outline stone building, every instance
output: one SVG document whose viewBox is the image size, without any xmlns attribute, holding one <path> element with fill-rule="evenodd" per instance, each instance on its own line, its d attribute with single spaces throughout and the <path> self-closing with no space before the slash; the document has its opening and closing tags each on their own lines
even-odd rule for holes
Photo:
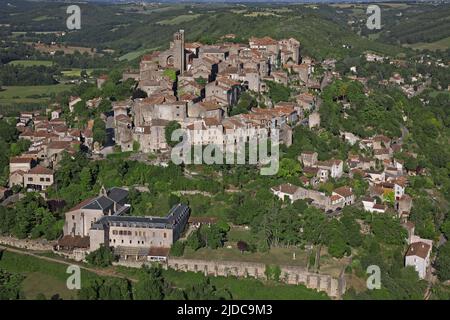
<svg viewBox="0 0 450 320">
<path fill-rule="evenodd" d="M 178 240 L 186 225 L 190 214 L 190 210 L 186 205 L 178 204 L 171 209 L 166 217 L 150 217 L 124 216 L 116 215 L 103 217 L 94 224 L 90 230 L 90 250 L 97 250 L 101 245 L 110 246 L 114 248 L 125 247 L 145 248 L 149 249 L 153 247 L 160 248 L 170 248 L 174 242 Z"/>
<path fill-rule="evenodd" d="M 44 167 L 39 165 L 37 165 L 24 174 L 24 187 L 27 189 L 31 189 L 37 191 L 41 191 L 46 190 L 49 186 L 53 185 L 54 179 L 54 175 L 53 170 Z"/>
<path fill-rule="evenodd" d="M 64 235 L 58 242 L 58 249 L 63 250 L 68 250 L 80 249 L 93 251 L 103 246 L 114 248 L 114 253 L 124 259 L 130 256 L 141 257 L 145 259 L 158 258 L 164 258 L 172 244 L 179 239 L 189 219 L 190 211 L 188 206 L 179 203 L 171 209 L 166 217 L 136 216 L 128 216 L 131 207 L 128 203 L 128 190 L 121 188 L 114 188 L 107 190 L 102 187 L 98 196 L 87 199 L 65 213 Z"/>
<path fill-rule="evenodd" d="M 115 215 L 126 213 L 131 208 L 127 203 L 128 191 L 121 188 L 114 188 L 107 190 L 102 187 L 100 192 L 97 197 L 90 198 L 83 201 L 65 213 L 65 222 L 63 230 L 64 235 L 73 236 L 80 236 L 84 237 L 89 236 L 89 231 L 94 223 L 104 216 Z"/>
<path fill-rule="evenodd" d="M 163 52 L 159 55 L 159 64 L 164 68 L 174 68 L 178 70 L 182 75 L 185 70 L 185 47 L 184 30 L 180 30 L 174 34 L 173 40 L 170 45 L 170 49 Z"/>
</svg>

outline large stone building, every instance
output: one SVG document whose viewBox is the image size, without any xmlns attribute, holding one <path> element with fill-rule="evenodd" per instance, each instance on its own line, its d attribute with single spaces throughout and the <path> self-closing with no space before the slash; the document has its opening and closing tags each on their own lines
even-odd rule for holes
<svg viewBox="0 0 450 320">
<path fill-rule="evenodd" d="M 118 215 L 110 216 L 104 216 L 94 224 L 90 230 L 90 250 L 96 250 L 102 245 L 110 246 L 114 248 L 123 247 L 138 247 L 151 249 L 151 247 L 164 248 L 170 248 L 174 242 L 179 239 L 188 221 L 190 212 L 188 206 L 181 204 L 177 204 L 171 209 L 166 217 L 152 217 L 122 216 Z"/>
<path fill-rule="evenodd" d="M 159 58 L 159 62 L 162 68 L 174 68 L 179 70 L 180 74 L 183 74 L 185 70 L 185 47 L 184 30 L 180 30 L 174 34 L 173 40 L 170 44 L 170 49 L 160 54 Z"/>
<path fill-rule="evenodd" d="M 156 258 L 151 253 L 160 252 L 157 256 L 161 259 L 161 252 L 167 253 L 172 244 L 179 239 L 189 219 L 190 209 L 186 205 L 178 204 L 173 207 L 166 217 L 136 216 L 128 216 L 131 206 L 127 204 L 128 190 L 120 188 L 113 188 L 109 190 L 102 188 L 98 196 L 87 199 L 65 213 L 64 237 L 58 241 L 59 250 L 72 250 L 80 247 L 90 251 L 98 249 L 102 245 L 114 248 L 115 254 L 125 258 L 131 255 L 138 256 L 145 259 L 151 259 Z"/>
</svg>

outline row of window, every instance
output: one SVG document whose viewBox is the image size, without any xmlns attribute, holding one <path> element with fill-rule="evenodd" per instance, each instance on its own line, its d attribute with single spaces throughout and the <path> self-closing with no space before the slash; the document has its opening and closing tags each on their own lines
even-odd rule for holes
<svg viewBox="0 0 450 320">
<path fill-rule="evenodd" d="M 109 239 L 110 244 L 111 242 L 115 244 L 116 243 L 116 239 Z M 141 245 L 145 244 L 145 241 L 141 241 L 139 240 L 138 239 L 137 244 L 143 244 Z M 163 243 L 161 240 L 158 245 L 161 246 L 163 245 Z M 124 240 L 123 239 L 119 242 L 122 244 L 124 244 Z M 132 240 L 129 240 L 129 243 L 130 245 L 133 244 Z M 150 245 L 153 245 L 154 244 L 153 241 L 150 241 Z"/>
<path fill-rule="evenodd" d="M 49 178 L 40 178 L 40 182 L 45 182 L 43 181 L 49 182 L 52 180 Z M 35 180 L 31 177 L 29 177 L 28 180 L 28 182 L 32 182 Z"/>
<path fill-rule="evenodd" d="M 112 233 L 113 235 L 117 235 L 132 236 L 132 231 L 122 230 L 113 230 Z M 142 237 L 140 236 L 146 237 L 147 235 L 147 233 L 143 231 L 135 231 L 135 236 L 137 236 Z M 164 239 L 165 238 L 167 238 L 167 234 L 165 231 L 163 234 Z M 152 232 L 152 237 L 155 237 L 157 233 L 153 232 Z"/>
</svg>

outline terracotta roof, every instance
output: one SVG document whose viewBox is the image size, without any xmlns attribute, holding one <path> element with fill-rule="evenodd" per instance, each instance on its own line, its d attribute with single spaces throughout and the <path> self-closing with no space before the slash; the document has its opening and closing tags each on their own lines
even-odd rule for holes
<svg viewBox="0 0 450 320">
<path fill-rule="evenodd" d="M 149 250 L 148 255 L 150 256 L 163 257 L 167 257 L 169 253 L 169 248 L 157 247 L 151 247 Z"/>
<path fill-rule="evenodd" d="M 80 209 L 91 202 L 98 197 L 95 197 L 97 196 L 86 199 L 75 206 L 67 211 L 68 212 L 74 211 Z"/>
<path fill-rule="evenodd" d="M 11 158 L 10 159 L 10 163 L 29 163 L 33 161 L 33 159 L 29 157 L 13 157 Z"/>
<path fill-rule="evenodd" d="M 413 255 L 420 257 L 424 259 L 428 256 L 430 249 L 431 251 L 431 246 L 428 244 L 424 242 L 415 242 L 410 245 L 406 253 L 406 256 L 415 256 Z"/>
<path fill-rule="evenodd" d="M 74 236 L 69 235 L 65 235 L 58 241 L 58 245 L 62 247 L 77 248 L 88 248 L 90 244 L 90 239 L 87 235 L 87 237 L 82 237 L 78 235 Z"/>
<path fill-rule="evenodd" d="M 286 194 L 295 194 L 299 187 L 296 186 L 289 183 L 285 183 L 287 184 L 282 184 L 278 186 L 273 188 L 274 190 L 279 191 Z"/>
<path fill-rule="evenodd" d="M 219 126 L 221 123 L 215 118 L 204 118 L 204 122 L 206 126 Z"/>
<path fill-rule="evenodd" d="M 334 202 L 339 200 L 343 198 L 339 195 L 332 195 L 330 198 L 331 201 Z"/>
<path fill-rule="evenodd" d="M 49 143 L 48 148 L 49 149 L 65 149 L 69 147 L 70 147 L 70 141 L 53 141 Z"/>
<path fill-rule="evenodd" d="M 353 195 L 351 188 L 344 186 L 342 187 L 340 187 L 334 190 L 333 192 L 338 194 L 344 197 L 349 197 Z"/>
<path fill-rule="evenodd" d="M 277 41 L 270 37 L 266 36 L 267 37 L 260 38 L 252 37 L 249 42 L 251 42 L 257 45 L 277 45 L 278 43 Z"/>
<path fill-rule="evenodd" d="M 27 172 L 27 174 L 44 174 L 49 175 L 53 174 L 53 172 L 52 170 L 39 165 L 36 166 Z"/>
</svg>

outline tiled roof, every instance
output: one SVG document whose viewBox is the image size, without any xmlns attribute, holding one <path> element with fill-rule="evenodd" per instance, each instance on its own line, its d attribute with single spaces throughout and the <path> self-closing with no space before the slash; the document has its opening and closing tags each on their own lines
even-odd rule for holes
<svg viewBox="0 0 450 320">
<path fill-rule="evenodd" d="M 40 174 L 51 175 L 53 174 L 53 170 L 49 169 L 39 165 L 36 166 L 27 172 L 27 174 Z"/>
<path fill-rule="evenodd" d="M 420 257 L 424 259 L 428 256 L 429 251 L 431 250 L 431 246 L 428 244 L 424 242 L 415 242 L 410 245 L 406 253 L 406 256 L 415 256 L 413 255 Z"/>
</svg>

